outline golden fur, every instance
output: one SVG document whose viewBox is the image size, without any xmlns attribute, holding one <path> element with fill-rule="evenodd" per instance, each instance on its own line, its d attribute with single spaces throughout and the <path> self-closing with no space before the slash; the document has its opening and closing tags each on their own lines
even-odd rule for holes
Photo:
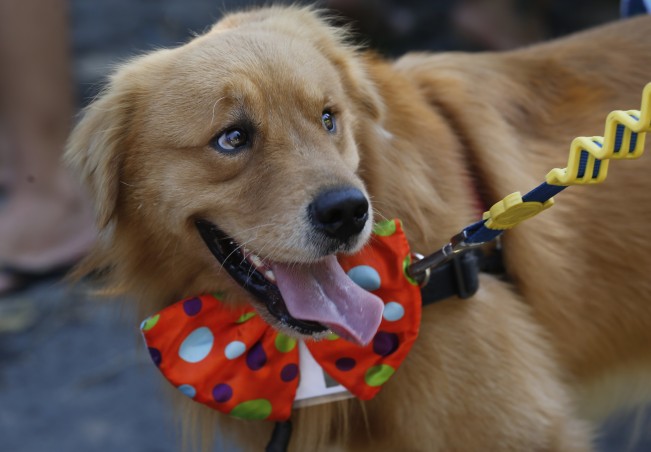
<svg viewBox="0 0 651 452">
<path fill-rule="evenodd" d="M 83 177 L 95 199 L 102 238 L 80 270 L 106 269 L 113 291 L 132 295 L 145 315 L 189 295 L 226 290 L 237 298 L 247 297 L 220 269 L 193 227 L 194 218 L 208 217 L 266 258 L 307 262 L 315 255 L 300 239 L 305 227 L 297 206 L 333 180 L 366 189 L 377 217 L 402 218 L 413 250 L 431 253 L 476 217 L 474 179 L 488 206 L 512 191 L 533 189 L 551 168 L 564 166 L 572 137 L 602 134 L 605 117 L 613 109 L 639 108 L 641 89 L 651 78 L 651 16 L 624 21 L 553 42 L 507 53 L 411 54 L 390 63 L 346 45 L 344 35 L 309 9 L 275 7 L 227 16 L 207 33 L 178 48 L 157 51 L 126 63 L 113 75 L 105 91 L 86 110 L 70 140 L 67 158 Z M 623 404 L 643 401 L 651 392 L 641 383 L 651 371 L 651 242 L 647 237 L 651 218 L 651 157 L 645 156 L 638 161 L 613 163 L 605 185 L 572 188 L 558 196 L 556 207 L 506 233 L 503 242 L 509 282 L 482 274 L 480 291 L 470 300 L 449 300 L 424 308 L 420 337 L 403 367 L 375 399 L 364 403 L 355 400 L 300 410 L 295 414 L 292 450 L 515 451 L 590 450 L 592 432 L 589 424 Z M 224 434 L 236 438 L 245 449 L 260 450 L 269 437 L 270 423 L 235 421 L 195 406 L 183 418 L 212 432 L 220 422 Z M 208 143 L 244 109 L 259 127 L 253 148 L 234 157 L 219 154 Z M 340 132 L 327 137 L 320 124 L 320 113 L 327 105 L 336 113 Z"/>
</svg>

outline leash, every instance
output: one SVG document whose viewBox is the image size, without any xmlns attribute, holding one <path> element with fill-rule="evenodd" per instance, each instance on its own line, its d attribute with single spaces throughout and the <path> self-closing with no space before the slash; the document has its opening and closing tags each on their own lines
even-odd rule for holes
<svg viewBox="0 0 651 452">
<path fill-rule="evenodd" d="M 285 452 L 288 448 L 292 432 L 292 424 L 290 420 L 285 421 L 276 422 L 270 440 L 265 448 L 265 452 Z"/>
<path fill-rule="evenodd" d="M 602 183 L 606 179 L 609 160 L 629 160 L 638 158 L 643 154 L 646 135 L 651 129 L 651 82 L 644 87 L 640 110 L 616 111 L 611 112 L 606 119 L 604 136 L 584 137 L 576 137 L 571 144 L 567 167 L 563 169 L 555 168 L 547 174 L 544 182 L 524 195 L 519 192 L 512 193 L 496 203 L 484 214 L 482 220 L 469 225 L 451 238 L 449 242 L 435 252 L 418 260 L 406 268 L 408 275 L 425 287 L 429 286 L 432 272 L 485 244 L 498 238 L 502 233 L 535 216 L 554 205 L 553 197 L 571 185 L 590 185 Z M 465 266 L 466 270 L 479 267 Z"/>
</svg>

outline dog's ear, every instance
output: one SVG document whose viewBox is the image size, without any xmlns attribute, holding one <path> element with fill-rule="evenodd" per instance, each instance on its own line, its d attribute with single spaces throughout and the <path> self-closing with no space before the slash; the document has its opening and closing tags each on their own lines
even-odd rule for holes
<svg viewBox="0 0 651 452">
<path fill-rule="evenodd" d="M 361 110 L 360 112 L 370 119 L 377 122 L 381 122 L 384 116 L 385 107 L 375 82 L 371 78 L 368 70 L 366 66 L 367 62 L 367 58 L 360 55 L 349 55 L 356 52 L 354 49 L 344 48 L 336 51 L 330 51 L 329 58 L 335 66 L 339 69 L 339 73 L 345 88 L 352 101 L 352 105 Z"/>
<path fill-rule="evenodd" d="M 118 196 L 121 164 L 130 127 L 132 107 L 134 100 L 132 92 L 124 87 L 122 82 L 124 77 L 113 77 L 107 88 L 83 111 L 81 120 L 74 129 L 68 141 L 65 157 L 66 162 L 76 173 L 82 177 L 82 181 L 89 190 L 95 205 L 98 227 L 105 228 L 114 215 Z"/>
</svg>

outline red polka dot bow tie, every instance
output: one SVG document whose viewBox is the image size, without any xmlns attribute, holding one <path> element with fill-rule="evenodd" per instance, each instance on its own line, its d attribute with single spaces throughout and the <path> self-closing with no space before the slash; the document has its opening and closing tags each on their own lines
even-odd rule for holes
<svg viewBox="0 0 651 452">
<path fill-rule="evenodd" d="M 299 381 L 299 354 L 296 340 L 273 329 L 257 315 L 251 306 L 233 307 L 220 302 L 214 295 L 204 295 L 179 301 L 144 321 L 141 329 L 153 360 L 165 377 L 184 394 L 219 411 L 235 417 L 249 419 L 285 420 L 289 418 Z M 363 401 L 373 398 L 404 360 L 418 334 L 421 312 L 421 297 L 419 287 L 404 273 L 411 260 L 411 253 L 399 219 L 376 224 L 369 244 L 356 255 L 339 257 L 340 265 L 354 281 L 382 299 L 384 303 L 383 319 L 373 339 L 366 347 L 354 344 L 332 334 L 321 341 L 306 341 L 307 348 L 326 373 Z"/>
</svg>

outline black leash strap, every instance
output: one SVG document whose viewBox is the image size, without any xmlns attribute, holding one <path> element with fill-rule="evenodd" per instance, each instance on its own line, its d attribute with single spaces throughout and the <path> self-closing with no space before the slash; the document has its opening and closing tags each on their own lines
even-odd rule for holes
<svg viewBox="0 0 651 452">
<path fill-rule="evenodd" d="M 290 420 L 282 422 L 277 422 L 273 430 L 271 438 L 265 449 L 265 452 L 286 452 L 288 448 L 291 437 L 292 429 L 292 425 Z"/>
<path fill-rule="evenodd" d="M 479 272 L 485 272 L 495 274 L 503 274 L 505 271 L 502 263 L 500 251 L 496 250 L 492 252 L 490 256 L 486 256 L 480 249 L 473 249 L 454 256 L 450 261 L 430 271 L 429 280 L 421 289 L 423 307 L 454 296 L 464 299 L 472 297 L 479 288 Z"/>
</svg>

